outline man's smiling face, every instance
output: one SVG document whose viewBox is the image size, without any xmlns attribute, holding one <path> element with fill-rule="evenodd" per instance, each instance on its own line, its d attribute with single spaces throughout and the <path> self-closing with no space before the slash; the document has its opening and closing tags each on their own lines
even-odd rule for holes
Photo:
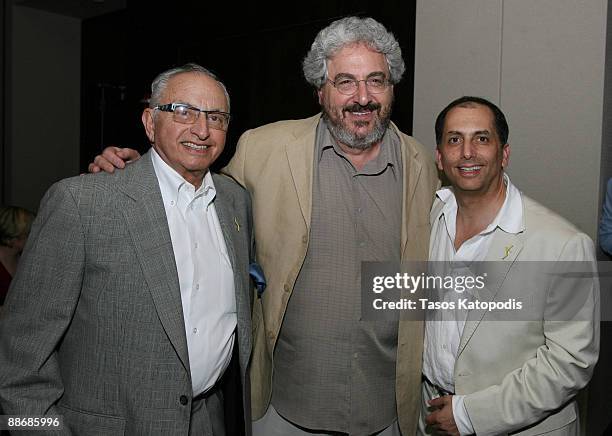
<svg viewBox="0 0 612 436">
<path fill-rule="evenodd" d="M 357 90 L 351 95 L 345 95 L 339 92 L 328 80 L 318 92 L 319 101 L 332 134 L 339 143 L 351 148 L 365 149 L 376 143 L 380 142 L 389 124 L 393 97 L 393 86 L 388 86 L 383 92 L 373 94 L 367 88 L 364 80 L 374 77 L 379 77 L 387 81 L 389 74 L 388 66 L 385 56 L 363 44 L 355 43 L 344 47 L 337 52 L 327 62 L 327 76 L 329 80 L 336 82 L 343 79 L 359 80 Z"/>
<path fill-rule="evenodd" d="M 205 114 L 201 112 L 194 124 L 184 124 L 174 120 L 173 113 L 147 108 L 143 113 L 142 119 L 148 138 L 162 159 L 192 185 L 199 187 L 204 176 L 211 164 L 217 159 L 224 149 L 226 135 L 226 131 L 210 128 Z M 204 110 L 228 112 L 228 104 L 225 94 L 220 84 L 214 79 L 202 73 L 189 72 L 176 75 L 170 78 L 160 98 L 160 105 L 171 103 L 183 103 Z"/>
<path fill-rule="evenodd" d="M 510 152 L 509 144 L 501 144 L 495 126 L 493 113 L 489 108 L 483 105 L 471 103 L 465 107 L 457 106 L 450 110 L 446 115 L 441 141 L 436 150 L 436 159 L 438 168 L 443 171 L 457 193 L 475 193 L 483 195 L 493 191 L 503 183 L 503 169 L 507 166 Z"/>
</svg>

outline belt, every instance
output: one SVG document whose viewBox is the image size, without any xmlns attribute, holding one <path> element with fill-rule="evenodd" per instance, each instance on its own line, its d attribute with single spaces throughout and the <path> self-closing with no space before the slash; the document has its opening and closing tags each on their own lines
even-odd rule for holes
<svg viewBox="0 0 612 436">
<path fill-rule="evenodd" d="M 422 382 L 426 383 L 436 391 L 440 396 L 455 395 L 455 393 L 445 389 L 440 386 L 436 384 L 431 382 L 423 373 L 422 375 Z"/>
</svg>

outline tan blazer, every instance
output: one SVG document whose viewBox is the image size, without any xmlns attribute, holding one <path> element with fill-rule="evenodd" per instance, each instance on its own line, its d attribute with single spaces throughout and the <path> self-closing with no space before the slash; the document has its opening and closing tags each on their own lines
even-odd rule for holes
<svg viewBox="0 0 612 436">
<path fill-rule="evenodd" d="M 590 238 L 561 217 L 522 194 L 524 208 L 524 231 L 518 234 L 509 234 L 497 228 L 486 259 L 495 264 L 487 267 L 486 289 L 481 292 L 480 299 L 500 301 L 539 294 L 533 301 L 540 301 L 542 308 L 523 320 L 500 321 L 495 314 L 482 310 L 470 310 L 460 343 L 454 373 L 456 394 L 466 394 L 465 405 L 477 435 L 494 435 L 507 434 L 534 435 L 551 432 L 556 435 L 579 435 L 576 403 L 572 397 L 589 382 L 598 357 L 599 341 L 599 290 L 597 280 L 592 277 L 578 278 L 572 274 L 562 277 L 547 275 L 529 274 L 534 269 L 560 267 L 594 265 L 595 256 L 593 244 Z M 439 219 L 443 203 L 437 200 L 432 210 L 432 219 Z M 579 296 L 580 304 L 568 303 L 567 295 Z M 567 289 L 571 294 L 561 292 Z"/>
<path fill-rule="evenodd" d="M 262 417 L 270 402 L 272 382 L 272 356 L 287 304 L 305 257 L 308 246 L 310 226 L 315 135 L 320 115 L 305 119 L 278 122 L 245 132 L 240 139 L 235 156 L 223 171 L 247 188 L 252 197 L 257 258 L 267 277 L 267 287 L 260 301 L 255 303 L 253 318 L 254 338 L 254 352 L 251 369 L 253 420 Z M 429 234 L 429 213 L 438 184 L 437 173 L 430 152 L 412 138 L 402 133 L 392 124 L 390 128 L 395 129 L 401 140 L 401 153 L 403 165 L 403 206 L 401 236 L 402 260 L 425 260 L 428 254 Z M 399 325 L 396 393 L 399 422 L 404 434 L 414 434 L 418 419 L 423 333 L 422 322 L 403 322 Z"/>
</svg>

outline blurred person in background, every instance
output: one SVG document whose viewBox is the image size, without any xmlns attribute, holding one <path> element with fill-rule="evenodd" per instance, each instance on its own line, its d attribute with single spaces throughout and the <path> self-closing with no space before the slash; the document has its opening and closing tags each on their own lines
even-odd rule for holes
<svg viewBox="0 0 612 436">
<path fill-rule="evenodd" d="M 601 247 L 607 254 L 612 255 L 612 178 L 608 179 L 606 195 L 604 202 L 599 229 L 599 242 Z"/>
<path fill-rule="evenodd" d="M 15 274 L 21 253 L 25 245 L 34 216 L 32 212 L 22 208 L 13 206 L 4 206 L 0 208 L 0 306 L 3 305 L 5 297 L 8 291 L 12 278 Z"/>
</svg>

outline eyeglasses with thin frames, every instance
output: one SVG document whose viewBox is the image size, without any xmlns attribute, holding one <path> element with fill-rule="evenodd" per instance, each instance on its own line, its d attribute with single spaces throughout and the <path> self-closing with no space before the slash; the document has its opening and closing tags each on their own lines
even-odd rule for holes
<svg viewBox="0 0 612 436">
<path fill-rule="evenodd" d="M 352 95 L 356 93 L 360 82 L 364 82 L 368 91 L 373 94 L 383 93 L 391 83 L 383 76 L 373 76 L 366 79 L 359 80 L 347 77 L 342 77 L 334 81 L 327 79 L 342 95 Z"/>
<path fill-rule="evenodd" d="M 230 119 L 230 113 L 213 110 L 204 110 L 182 103 L 170 103 L 156 106 L 152 109 L 173 113 L 173 121 L 184 124 L 194 124 L 198 119 L 201 113 L 205 114 L 208 126 L 210 128 L 217 130 L 227 131 Z"/>
</svg>

